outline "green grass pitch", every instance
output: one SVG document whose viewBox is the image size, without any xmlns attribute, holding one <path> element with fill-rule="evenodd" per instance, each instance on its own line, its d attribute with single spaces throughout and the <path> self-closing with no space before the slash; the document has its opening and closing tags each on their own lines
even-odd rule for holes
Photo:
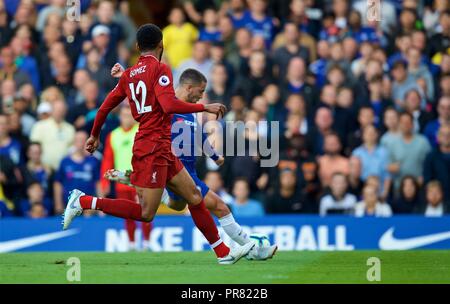
<svg viewBox="0 0 450 304">
<path fill-rule="evenodd" d="M 0 283 L 69 283 L 66 279 L 66 273 L 70 266 L 65 265 L 68 257 L 79 257 L 81 265 L 81 283 L 373 283 L 367 281 L 366 274 L 370 266 L 366 265 L 368 257 L 378 257 L 381 262 L 381 283 L 450 283 L 450 251 L 356 251 L 354 252 L 278 252 L 273 259 L 266 261 L 248 261 L 243 259 L 234 265 L 218 265 L 212 252 L 153 253 L 149 252 L 123 253 L 83 253 L 79 252 L 49 253 L 20 253 L 0 254 Z"/>
</svg>

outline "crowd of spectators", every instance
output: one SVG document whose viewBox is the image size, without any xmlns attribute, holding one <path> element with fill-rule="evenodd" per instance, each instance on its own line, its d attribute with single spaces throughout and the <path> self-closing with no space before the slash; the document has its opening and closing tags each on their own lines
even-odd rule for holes
<svg viewBox="0 0 450 304">
<path fill-rule="evenodd" d="M 164 61 L 172 67 L 175 87 L 179 75 L 187 68 L 196 68 L 209 79 L 203 102 L 221 102 L 229 108 L 223 121 L 266 122 L 279 121 L 279 134 L 260 126 L 243 134 L 247 142 L 277 136 L 280 142 L 279 163 L 274 167 L 261 167 L 261 156 L 227 156 L 224 166 L 218 167 L 208 157 L 200 157 L 197 165 L 200 177 L 229 204 L 236 216 L 258 216 L 277 213 L 347 214 L 386 217 L 396 214 L 421 214 L 427 216 L 441 216 L 450 212 L 450 3 L 446 0 L 383 0 L 379 18 L 369 18 L 366 0 L 183 0 L 171 8 L 166 25 L 162 25 L 164 41 Z M 44 217 L 62 213 L 68 190 L 76 187 L 91 194 L 103 195 L 99 186 L 102 149 L 93 155 L 87 155 L 83 148 L 100 103 L 117 82 L 110 75 L 110 69 L 117 62 L 129 67 L 135 61 L 134 40 L 136 27 L 129 15 L 131 1 L 82 1 L 80 20 L 66 18 L 66 0 L 0 0 L 0 217 L 11 216 Z M 114 110 L 102 131 L 101 141 L 119 124 L 118 112 Z"/>
</svg>

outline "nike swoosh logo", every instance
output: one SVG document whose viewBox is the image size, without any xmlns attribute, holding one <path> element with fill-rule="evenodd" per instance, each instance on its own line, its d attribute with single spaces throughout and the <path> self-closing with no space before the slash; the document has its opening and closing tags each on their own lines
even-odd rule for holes
<svg viewBox="0 0 450 304">
<path fill-rule="evenodd" d="M 392 227 L 384 233 L 380 239 L 379 244 L 379 248 L 383 250 L 406 250 L 418 248 L 445 240 L 450 239 L 450 231 L 433 234 L 403 239 L 398 239 L 393 235 L 394 231 L 394 227 Z"/>
<path fill-rule="evenodd" d="M 72 229 L 68 230 L 59 232 L 50 233 L 29 237 L 13 240 L 8 241 L 0 242 L 0 253 L 12 252 L 21 249 L 37 245 L 48 242 L 54 240 L 59 239 L 73 235 L 78 233 L 78 229 Z"/>
</svg>

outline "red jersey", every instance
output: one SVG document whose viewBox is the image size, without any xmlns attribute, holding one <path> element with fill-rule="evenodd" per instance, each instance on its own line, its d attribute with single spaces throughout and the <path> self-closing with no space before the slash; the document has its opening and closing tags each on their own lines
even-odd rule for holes
<svg viewBox="0 0 450 304">
<path fill-rule="evenodd" d="M 160 142 L 162 141 L 170 143 L 171 137 L 171 121 L 173 113 L 188 113 L 205 111 L 203 104 L 190 104 L 176 99 L 173 87 L 173 79 L 171 71 L 167 65 L 160 62 L 157 58 L 152 55 L 141 55 L 135 65 L 125 70 L 116 86 L 108 95 L 98 111 L 91 134 L 97 138 L 108 113 L 126 98 L 128 98 L 134 119 L 140 123 L 139 130 L 135 138 L 135 142 L 144 137 L 152 141 Z"/>
</svg>

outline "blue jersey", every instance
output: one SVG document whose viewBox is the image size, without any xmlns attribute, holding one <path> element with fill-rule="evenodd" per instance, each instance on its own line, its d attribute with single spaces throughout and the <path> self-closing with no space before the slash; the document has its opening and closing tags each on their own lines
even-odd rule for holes
<svg viewBox="0 0 450 304">
<path fill-rule="evenodd" d="M 219 157 L 207 139 L 207 134 L 202 130 L 198 130 L 198 124 L 195 113 L 190 113 L 188 114 L 174 114 L 172 120 L 172 147 L 175 152 L 180 151 L 181 154 L 176 153 L 177 156 L 183 163 L 186 167 L 186 163 L 195 163 L 195 156 L 200 156 L 202 147 L 205 148 L 203 152 L 214 160 L 217 160 Z M 201 136 L 197 133 L 197 132 L 201 132 Z"/>
<path fill-rule="evenodd" d="M 172 120 L 172 128 L 171 132 L 172 142 L 172 149 L 183 164 L 195 183 L 197 188 L 200 190 L 202 197 L 205 197 L 209 190 L 206 184 L 198 178 L 195 168 L 195 151 L 197 155 L 201 155 L 200 152 L 203 152 L 214 160 L 217 160 L 219 157 L 207 139 L 207 134 L 202 130 L 198 130 L 198 123 L 195 114 L 191 113 L 192 114 L 174 114 Z M 182 199 L 168 189 L 168 194 L 173 200 L 177 201 Z M 202 139 L 199 144 L 198 139 Z M 201 131 L 201 135 L 197 133 Z M 201 151 L 203 147 L 205 150 Z"/>
<path fill-rule="evenodd" d="M 100 171 L 100 163 L 98 159 L 93 156 L 88 156 L 80 162 L 76 162 L 69 156 L 61 160 L 60 166 L 55 176 L 55 180 L 61 183 L 63 187 L 63 198 L 68 197 L 70 189 L 78 189 L 86 193 L 96 193 L 96 183 L 99 179 Z"/>
</svg>

